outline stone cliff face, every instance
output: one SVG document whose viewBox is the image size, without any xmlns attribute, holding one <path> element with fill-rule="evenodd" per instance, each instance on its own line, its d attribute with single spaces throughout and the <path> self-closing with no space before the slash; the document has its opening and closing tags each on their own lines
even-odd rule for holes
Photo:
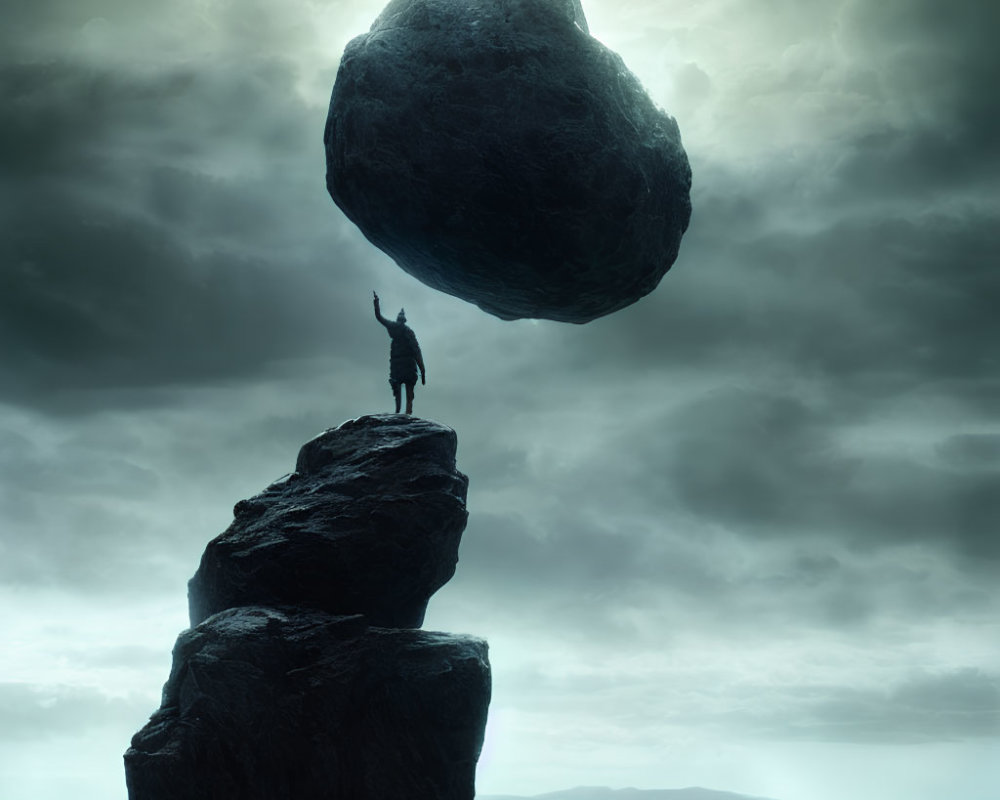
<svg viewBox="0 0 1000 800">
<path fill-rule="evenodd" d="M 581 324 L 624 307 L 652 291 L 675 260 L 691 214 L 691 171 L 676 121 L 657 108 L 619 56 L 589 35 L 580 0 L 391 0 L 367 32 L 347 44 L 333 89 L 325 132 L 327 187 L 334 201 L 376 246 L 385 251 L 406 271 L 431 286 L 474 303 L 500 318 L 538 317 Z"/>
<path fill-rule="evenodd" d="M 325 433 L 302 447 L 294 473 L 236 507 L 233 525 L 209 545 L 188 590 L 193 627 L 179 636 L 160 708 L 135 736 L 124 760 L 130 800 L 280 800 L 386 800 L 404 797 L 471 800 L 490 696 L 490 674 L 486 644 L 478 638 L 417 630 L 429 596 L 453 575 L 465 519 L 466 478 L 455 467 L 456 436 L 449 428 L 405 415 L 363 416 Z"/>
<path fill-rule="evenodd" d="M 429 597 L 454 575 L 459 543 L 468 516 L 465 505 L 468 480 L 456 467 L 457 438 L 453 430 L 420 419 L 392 416 L 366 416 L 323 434 L 301 448 L 294 472 L 251 499 L 236 504 L 232 525 L 207 546 L 199 568 L 189 585 L 189 607 L 192 626 L 220 610 L 243 605 L 297 604 L 337 614 L 364 614 L 371 624 L 384 627 L 419 628 Z"/>
</svg>

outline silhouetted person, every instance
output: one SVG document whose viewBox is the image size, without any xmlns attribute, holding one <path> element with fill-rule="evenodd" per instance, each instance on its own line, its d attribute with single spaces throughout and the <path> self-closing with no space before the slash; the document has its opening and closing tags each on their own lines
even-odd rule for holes
<svg viewBox="0 0 1000 800">
<path fill-rule="evenodd" d="M 399 414 L 401 403 L 401 386 L 406 385 L 406 414 L 411 414 L 418 367 L 421 383 L 425 385 L 425 369 L 420 348 L 414 333 L 406 324 L 405 311 L 401 309 L 395 322 L 386 319 L 381 315 L 378 294 L 374 293 L 374 308 L 376 319 L 385 326 L 391 338 L 390 355 L 390 374 L 389 381 L 395 401 L 395 412 Z"/>
</svg>

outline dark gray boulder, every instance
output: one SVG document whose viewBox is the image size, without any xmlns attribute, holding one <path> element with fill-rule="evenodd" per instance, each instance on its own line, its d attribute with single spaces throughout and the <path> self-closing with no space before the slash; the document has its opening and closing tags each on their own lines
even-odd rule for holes
<svg viewBox="0 0 1000 800">
<path fill-rule="evenodd" d="M 334 86 L 325 133 L 328 190 L 336 203 L 364 234 L 405 270 L 432 287 L 464 299 L 503 319 L 529 317 L 581 323 L 620 309 L 652 291 L 675 260 L 690 217 L 691 172 L 675 120 L 656 107 L 619 56 L 589 35 L 579 0 L 392 0 L 368 31 L 347 44 Z"/>
<path fill-rule="evenodd" d="M 189 609 L 192 626 L 221 610 L 246 605 L 291 605 L 323 610 L 338 615 L 364 614 L 373 626 L 412 628 L 421 626 L 429 597 L 453 576 L 458 558 L 458 546 L 467 520 L 466 499 L 468 480 L 456 467 L 457 436 L 449 427 L 407 415 L 372 415 L 349 421 L 301 447 L 295 472 L 235 507 L 233 524 L 207 545 L 198 570 L 189 583 Z"/>
<path fill-rule="evenodd" d="M 246 607 L 222 612 L 178 637 L 171 674 L 164 688 L 162 706 L 136 735 L 124 757 L 129 800 L 398 800 L 402 798 L 434 798 L 438 800 L 473 800 L 476 762 L 482 745 L 491 688 L 486 642 L 472 637 L 408 630 L 371 628 L 362 617 L 334 617 L 321 612 Z"/>
</svg>

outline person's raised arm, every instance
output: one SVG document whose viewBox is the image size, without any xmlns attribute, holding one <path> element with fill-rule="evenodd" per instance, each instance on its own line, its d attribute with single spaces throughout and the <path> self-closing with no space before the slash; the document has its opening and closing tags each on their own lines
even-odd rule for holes
<svg viewBox="0 0 1000 800">
<path fill-rule="evenodd" d="M 380 301 L 378 295 L 373 290 L 374 313 L 377 321 L 388 328 L 390 323 L 381 315 L 380 308 Z"/>
</svg>

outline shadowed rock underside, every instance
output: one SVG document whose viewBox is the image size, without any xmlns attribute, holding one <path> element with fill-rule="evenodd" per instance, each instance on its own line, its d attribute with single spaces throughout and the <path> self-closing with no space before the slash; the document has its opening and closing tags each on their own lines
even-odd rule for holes
<svg viewBox="0 0 1000 800">
<path fill-rule="evenodd" d="M 652 291 L 674 262 L 690 217 L 690 168 L 675 120 L 657 108 L 619 56 L 590 36 L 578 0 L 392 0 L 367 32 L 347 45 L 333 89 L 325 134 L 328 190 L 336 203 L 374 244 L 390 255 L 402 268 L 430 286 L 469 301 L 503 319 L 535 317 L 579 323 L 616 311 Z"/>
</svg>

